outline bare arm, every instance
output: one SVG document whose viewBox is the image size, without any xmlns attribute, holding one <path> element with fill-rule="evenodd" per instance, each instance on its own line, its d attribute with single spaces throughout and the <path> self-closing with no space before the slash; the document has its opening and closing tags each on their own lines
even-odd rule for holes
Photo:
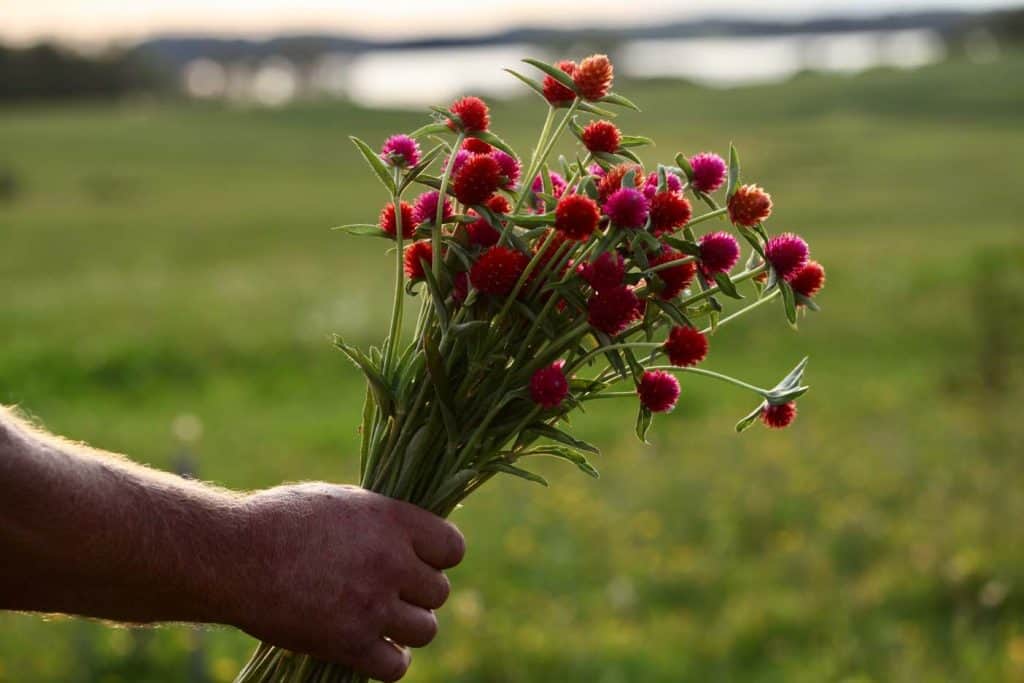
<svg viewBox="0 0 1024 683">
<path fill-rule="evenodd" d="M 185 621 L 232 624 L 272 643 L 349 664 L 385 681 L 402 677 L 409 663 L 408 653 L 389 642 L 422 647 L 437 633 L 433 610 L 448 598 L 448 582 L 440 570 L 457 564 L 463 553 L 462 537 L 452 525 L 417 508 L 351 487 L 315 484 L 280 487 L 249 495 L 237 494 L 142 467 L 118 456 L 62 441 L 36 430 L 0 407 L 0 609 L 70 613 L 130 622 Z"/>
</svg>

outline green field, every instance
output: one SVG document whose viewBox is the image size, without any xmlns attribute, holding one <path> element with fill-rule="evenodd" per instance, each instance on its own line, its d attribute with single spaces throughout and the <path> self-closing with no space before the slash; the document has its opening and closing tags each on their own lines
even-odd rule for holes
<svg viewBox="0 0 1024 683">
<path fill-rule="evenodd" d="M 665 81 L 621 86 L 646 112 L 621 116 L 624 132 L 651 135 L 659 144 L 642 155 L 649 162 L 737 143 L 748 180 L 764 184 L 777 201 L 771 229 L 802 232 L 830 275 L 820 312 L 789 333 L 780 309 L 764 309 L 715 338 L 706 365 L 767 385 L 806 354 L 812 357 L 799 419 L 789 431 L 732 433 L 733 422 L 752 408 L 751 398 L 687 375 L 679 409 L 656 422 L 647 448 L 632 436 L 633 405 L 599 405 L 576 423 L 577 432 L 604 446 L 598 482 L 558 463 L 542 466 L 550 490 L 515 480 L 497 480 L 454 516 L 469 537 L 469 556 L 452 575 L 455 590 L 436 643 L 418 655 L 408 680 L 417 682 L 592 681 L 599 683 L 706 681 L 1024 681 L 1024 349 L 1024 162 L 1024 57 L 982 66 L 953 62 L 914 72 L 879 71 L 852 78 L 805 76 L 781 86 L 715 92 Z M 312 478 L 353 481 L 362 380 L 327 339 L 335 331 L 364 346 L 385 335 L 392 267 L 379 242 L 331 233 L 329 226 L 372 220 L 386 199 L 346 139 L 351 133 L 377 144 L 389 133 L 420 126 L 422 115 L 319 104 L 265 111 L 137 103 L 0 110 L 0 168 L 15 177 L 15 190 L 0 200 L 0 403 L 18 403 L 52 430 L 170 469 L 185 449 L 171 429 L 181 415 L 197 416 L 205 430 L 190 450 L 202 477 L 239 489 Z M 175 681 L 201 669 L 211 681 L 229 681 L 253 645 L 248 637 L 226 629 L 199 632 L 182 626 L 131 632 L 81 620 L 0 614 L 0 681 Z M 544 115 L 537 99 L 495 105 L 494 129 L 526 152 Z"/>
</svg>

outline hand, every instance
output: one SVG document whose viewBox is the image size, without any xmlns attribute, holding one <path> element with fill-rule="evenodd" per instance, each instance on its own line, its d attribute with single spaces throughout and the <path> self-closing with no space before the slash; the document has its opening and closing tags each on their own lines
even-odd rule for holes
<svg viewBox="0 0 1024 683">
<path fill-rule="evenodd" d="M 239 589 L 245 593 L 236 599 L 238 615 L 231 622 L 252 635 L 270 643 L 327 660 L 341 662 L 381 681 L 396 681 L 404 675 L 412 659 L 406 647 L 423 647 L 435 637 L 438 627 L 434 611 L 447 600 L 451 586 L 441 570 L 458 564 L 464 555 L 464 539 L 454 525 L 415 506 L 356 488 L 313 483 L 276 488 L 251 495 L 242 505 L 246 511 L 250 547 L 243 549 L 248 562 L 254 562 Z"/>
</svg>

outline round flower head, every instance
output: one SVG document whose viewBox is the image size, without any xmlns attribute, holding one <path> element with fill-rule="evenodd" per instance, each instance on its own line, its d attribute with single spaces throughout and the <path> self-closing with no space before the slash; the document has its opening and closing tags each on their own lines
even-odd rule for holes
<svg viewBox="0 0 1024 683">
<path fill-rule="evenodd" d="M 485 142 L 479 139 L 470 137 L 463 142 L 462 149 L 474 154 L 490 154 L 493 150 L 492 146 Z"/>
<path fill-rule="evenodd" d="M 439 197 L 439 191 L 429 191 L 423 193 L 416 199 L 413 212 L 414 217 L 418 223 L 433 223 L 436 219 Z M 446 197 L 444 201 L 443 216 L 442 220 L 446 222 L 454 216 L 451 200 Z"/>
<path fill-rule="evenodd" d="M 485 294 L 503 296 L 511 292 L 528 263 L 528 258 L 520 252 L 503 246 L 494 246 L 483 252 L 477 262 L 473 264 L 470 273 L 470 281 L 475 288 Z"/>
<path fill-rule="evenodd" d="M 637 393 L 643 406 L 652 412 L 657 413 L 670 412 L 675 406 L 680 394 L 680 387 L 677 379 L 672 375 L 664 371 L 645 371 L 637 388 Z"/>
<path fill-rule="evenodd" d="M 643 187 L 643 191 L 646 197 L 650 200 L 658 191 L 659 177 L 658 173 L 652 172 L 646 176 Z M 682 183 L 678 176 L 673 173 L 666 173 L 666 187 L 669 192 L 674 192 L 681 193 L 682 189 Z"/>
<path fill-rule="evenodd" d="M 649 217 L 649 206 L 647 200 L 641 192 L 632 188 L 621 188 L 608 197 L 603 208 L 604 212 L 617 227 L 637 229 L 643 227 Z"/>
<path fill-rule="evenodd" d="M 495 149 L 491 153 L 491 155 L 499 165 L 502 175 L 506 177 L 507 181 L 503 187 L 510 190 L 515 188 L 521 173 L 521 163 L 514 157 L 501 150 Z"/>
<path fill-rule="evenodd" d="M 605 170 L 600 164 L 594 163 L 587 168 L 588 174 L 597 178 L 602 179 L 606 174 Z"/>
<path fill-rule="evenodd" d="M 812 298 L 817 292 L 821 290 L 825 283 L 825 269 L 816 261 L 812 260 L 808 260 L 806 264 L 792 276 L 789 282 L 795 292 L 807 298 Z"/>
<path fill-rule="evenodd" d="M 409 136 L 400 134 L 389 137 L 382 146 L 380 157 L 387 164 L 398 167 L 411 167 L 419 163 L 420 157 L 420 148 L 417 142 Z"/>
<path fill-rule="evenodd" d="M 592 262 L 585 261 L 577 267 L 577 271 L 582 279 L 586 282 L 596 291 L 618 287 L 622 285 L 625 274 L 625 260 L 622 255 L 610 252 L 604 252 Z"/>
<path fill-rule="evenodd" d="M 552 105 L 556 107 L 568 106 L 574 100 L 576 96 L 575 92 L 561 83 L 550 75 L 546 75 L 543 80 L 543 94 L 546 100 Z M 573 77 L 577 69 L 577 65 L 574 61 L 564 60 L 557 63 L 557 67 L 562 71 L 571 77 Z"/>
<path fill-rule="evenodd" d="M 549 176 L 554 197 L 559 199 L 566 189 L 566 183 L 563 177 L 559 174 L 553 171 L 549 171 Z M 531 188 L 534 193 L 539 193 L 544 191 L 542 176 L 538 174 L 534 179 Z M 542 200 L 537 198 L 534 203 L 534 207 L 538 212 L 542 212 L 546 210 L 546 203 Z"/>
<path fill-rule="evenodd" d="M 465 162 L 473 156 L 473 153 L 461 148 L 455 155 L 454 159 L 451 163 L 451 172 L 454 176 Z M 446 169 L 449 164 L 450 157 L 446 156 L 442 164 L 442 169 Z"/>
<path fill-rule="evenodd" d="M 808 245 L 803 239 L 793 233 L 783 233 L 768 240 L 765 246 L 765 257 L 774 269 L 779 277 L 788 281 L 798 273 L 807 262 L 809 253 Z"/>
<path fill-rule="evenodd" d="M 586 58 L 580 63 L 573 76 L 576 88 L 582 98 L 591 101 L 599 100 L 609 93 L 613 79 L 613 67 L 608 57 L 602 54 L 596 54 Z"/>
<path fill-rule="evenodd" d="M 765 220 L 771 215 L 772 203 L 770 195 L 757 185 L 743 185 L 738 188 L 733 196 L 729 199 L 727 207 L 730 218 L 733 223 L 747 227 L 751 227 Z"/>
<path fill-rule="evenodd" d="M 621 140 L 621 134 L 619 130 L 612 122 L 601 120 L 592 122 L 583 129 L 582 136 L 582 142 L 589 152 L 597 152 L 614 153 L 619 147 Z"/>
<path fill-rule="evenodd" d="M 784 428 L 791 424 L 795 418 L 797 413 L 797 409 L 794 402 L 790 402 L 778 405 L 773 405 L 766 402 L 763 406 L 760 416 L 761 421 L 770 428 L 774 428 L 779 429 Z"/>
<path fill-rule="evenodd" d="M 621 188 L 623 179 L 628 172 L 634 171 L 634 183 L 637 188 L 643 187 L 644 179 L 644 174 L 641 166 L 634 164 L 620 164 L 605 172 L 598 184 L 599 202 L 604 203 L 608 198 L 612 194 Z"/>
<path fill-rule="evenodd" d="M 572 194 L 561 197 L 556 208 L 556 217 L 555 228 L 565 236 L 573 240 L 586 241 L 597 228 L 600 218 L 600 212 L 595 201 L 583 195 Z"/>
<path fill-rule="evenodd" d="M 400 205 L 400 212 L 402 228 L 402 235 L 404 239 L 408 239 L 412 237 L 420 220 L 416 219 L 416 211 L 406 202 L 402 201 Z M 388 203 L 382 210 L 379 217 L 379 226 L 390 237 L 395 238 L 397 225 L 394 203 Z"/>
<path fill-rule="evenodd" d="M 487 247 L 496 244 L 500 237 L 500 227 L 491 225 L 485 217 L 481 216 L 475 221 L 466 225 L 467 233 L 471 244 Z M 507 199 L 500 195 L 494 195 L 485 203 L 495 214 L 507 214 L 511 209 Z M 471 215 L 480 215 L 471 208 L 467 214 Z"/>
<path fill-rule="evenodd" d="M 564 362 L 560 360 L 535 372 L 530 381 L 530 392 L 532 400 L 544 408 L 557 408 L 569 393 L 569 385 L 563 370 Z"/>
<path fill-rule="evenodd" d="M 412 280 L 425 278 L 423 262 L 429 265 L 432 261 L 432 246 L 430 240 L 420 240 L 408 245 L 404 250 L 404 270 L 407 277 Z"/>
<path fill-rule="evenodd" d="M 693 172 L 692 185 L 694 189 L 706 193 L 714 192 L 722 186 L 725 181 L 727 173 L 727 164 L 719 155 L 712 153 L 700 153 L 690 158 L 689 162 Z"/>
<path fill-rule="evenodd" d="M 708 341 L 705 335 L 691 327 L 675 326 L 671 330 L 664 346 L 664 351 L 673 365 L 680 367 L 687 367 L 695 365 L 704 360 L 708 351 Z"/>
<path fill-rule="evenodd" d="M 655 274 L 664 282 L 664 287 L 659 293 L 660 298 L 664 300 L 671 300 L 683 292 L 693 279 L 696 272 L 696 267 L 693 262 L 689 261 L 660 270 Z M 652 267 L 684 259 L 685 255 L 680 251 L 663 244 L 661 251 L 648 261 Z"/>
<path fill-rule="evenodd" d="M 501 168 L 496 160 L 489 155 L 473 155 L 462 166 L 454 177 L 453 188 L 453 193 L 460 202 L 467 205 L 483 203 L 495 193 L 501 183 Z"/>
<path fill-rule="evenodd" d="M 728 232 L 720 231 L 703 236 L 699 241 L 701 268 L 704 274 L 710 277 L 719 272 L 727 273 L 734 267 L 740 256 L 740 248 L 736 239 Z"/>
<path fill-rule="evenodd" d="M 690 219 L 692 215 L 692 208 L 688 200 L 679 193 L 672 191 L 665 191 L 653 195 L 650 199 L 650 208 L 651 230 L 655 236 L 672 233 L 682 228 Z"/>
<path fill-rule="evenodd" d="M 449 107 L 449 111 L 459 117 L 461 125 L 457 124 L 454 118 L 449 118 L 447 122 L 449 128 L 453 130 L 462 130 L 468 132 L 474 132 L 487 131 L 489 124 L 489 110 L 485 102 L 477 97 L 470 96 L 458 100 Z"/>
<path fill-rule="evenodd" d="M 588 300 L 588 319 L 591 326 L 600 331 L 613 336 L 617 335 L 626 329 L 630 323 L 640 316 L 639 301 L 632 289 L 623 285 L 599 290 Z"/>
</svg>

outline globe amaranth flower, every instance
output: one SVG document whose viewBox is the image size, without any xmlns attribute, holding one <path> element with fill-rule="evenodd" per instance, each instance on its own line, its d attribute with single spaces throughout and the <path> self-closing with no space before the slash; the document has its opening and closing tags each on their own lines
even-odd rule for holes
<svg viewBox="0 0 1024 683">
<path fill-rule="evenodd" d="M 680 387 L 677 379 L 672 375 L 664 371 L 646 371 L 642 376 L 637 388 L 637 393 L 643 406 L 654 413 L 661 413 L 670 412 L 675 406 L 680 394 Z"/>
<path fill-rule="evenodd" d="M 696 266 L 691 260 L 659 270 L 656 274 L 664 284 L 663 288 L 658 294 L 660 298 L 667 301 L 676 297 L 688 287 L 696 273 Z M 680 251 L 667 245 L 663 245 L 660 252 L 648 261 L 652 267 L 676 261 L 682 261 L 686 256 Z"/>
<path fill-rule="evenodd" d="M 691 327 L 675 326 L 671 330 L 663 348 L 667 356 L 672 364 L 679 367 L 687 367 L 695 365 L 704 360 L 707 354 L 709 344 L 706 336 L 699 331 Z"/>
<path fill-rule="evenodd" d="M 454 160 L 451 161 L 451 174 L 455 175 L 465 162 L 473 156 L 473 153 L 461 148 L 455 155 Z M 447 169 L 449 165 L 449 161 L 452 157 L 446 156 L 442 163 L 442 169 Z"/>
<path fill-rule="evenodd" d="M 673 233 L 685 226 L 692 216 L 692 208 L 688 200 L 679 193 L 672 191 L 665 191 L 653 195 L 650 199 L 650 209 L 651 231 L 656 236 Z"/>
<path fill-rule="evenodd" d="M 553 195 L 557 200 L 566 191 L 566 181 L 561 175 L 553 171 L 549 171 L 549 176 L 551 184 Z M 531 188 L 533 193 L 540 193 L 544 191 L 542 176 L 539 173 L 534 179 Z M 546 204 L 541 198 L 535 198 L 534 203 L 534 209 L 538 212 L 544 212 L 546 209 Z"/>
<path fill-rule="evenodd" d="M 506 177 L 504 188 L 510 190 L 514 189 L 520 177 L 521 171 L 521 163 L 514 157 L 501 150 L 495 149 L 490 153 L 500 167 L 502 176 Z"/>
<path fill-rule="evenodd" d="M 568 238 L 579 241 L 584 241 L 590 238 L 591 234 L 597 229 L 600 218 L 600 211 L 595 201 L 586 196 L 573 194 L 561 197 L 556 207 L 555 229 Z"/>
<path fill-rule="evenodd" d="M 809 254 L 808 245 L 803 239 L 792 233 L 783 233 L 769 239 L 765 245 L 765 256 L 779 277 L 788 281 L 796 275 L 804 266 L 807 262 Z"/>
<path fill-rule="evenodd" d="M 423 193 L 416 199 L 413 210 L 413 215 L 417 223 L 428 223 L 433 224 L 436 218 L 439 198 L 439 191 L 428 191 Z M 444 201 L 444 205 L 442 217 L 442 221 L 446 222 L 454 216 L 451 200 L 446 197 Z"/>
<path fill-rule="evenodd" d="M 416 215 L 416 210 L 403 200 L 400 204 L 400 213 L 402 228 L 402 235 L 404 239 L 408 239 L 412 237 L 418 225 L 419 221 Z M 395 238 L 397 225 L 394 203 L 388 203 L 381 211 L 378 224 L 381 229 L 390 237 Z"/>
<path fill-rule="evenodd" d="M 710 193 L 719 189 L 725 182 L 727 175 L 727 166 L 725 161 L 716 154 L 707 152 L 694 155 L 688 160 L 693 172 L 691 184 L 694 189 L 706 193 Z"/>
<path fill-rule="evenodd" d="M 626 270 L 624 257 L 620 254 L 612 252 L 604 252 L 592 262 L 584 261 L 577 266 L 577 271 L 581 278 L 586 282 L 596 291 L 618 287 L 622 285 Z"/>
<path fill-rule="evenodd" d="M 480 216 L 476 221 L 466 224 L 467 233 L 471 244 L 485 247 L 492 246 L 498 242 L 500 237 L 500 226 L 492 226 L 485 216 Z M 511 209 L 509 202 L 504 196 L 495 194 L 484 204 L 496 214 L 507 214 Z M 479 216 L 475 210 L 470 209 L 468 215 Z"/>
<path fill-rule="evenodd" d="M 764 221 L 772 214 L 772 201 L 770 195 L 757 185 L 744 185 L 737 188 L 735 193 L 729 200 L 727 206 L 729 216 L 733 223 L 747 227 L 752 227 Z"/>
<path fill-rule="evenodd" d="M 654 195 L 658 193 L 659 177 L 658 173 L 652 172 L 646 176 L 643 186 L 643 192 L 648 199 L 652 199 Z M 673 173 L 666 173 L 666 189 L 671 192 L 681 193 L 682 189 L 682 183 L 678 176 Z"/>
<path fill-rule="evenodd" d="M 577 90 L 582 98 L 591 101 L 598 101 L 610 92 L 613 79 L 613 67 L 608 57 L 602 54 L 596 54 L 582 60 L 574 73 L 573 78 Z"/>
<path fill-rule="evenodd" d="M 611 154 L 618 150 L 621 142 L 621 134 L 619 130 L 613 123 L 603 120 L 598 120 L 590 123 L 583 129 L 581 139 L 587 150 L 591 152 L 602 152 Z"/>
<path fill-rule="evenodd" d="M 423 262 L 425 261 L 428 268 L 432 261 L 432 245 L 430 240 L 419 240 L 408 245 L 404 250 L 404 271 L 407 277 L 412 280 L 416 280 L 425 278 Z"/>
<path fill-rule="evenodd" d="M 569 384 L 564 372 L 564 361 L 560 360 L 536 371 L 530 379 L 530 395 L 534 402 L 545 408 L 555 408 L 559 406 L 569 393 Z"/>
<path fill-rule="evenodd" d="M 761 420 L 767 427 L 778 429 L 785 428 L 793 422 L 797 414 L 797 409 L 794 402 L 790 402 L 778 405 L 773 405 L 766 402 L 763 406 L 760 415 Z"/>
<path fill-rule="evenodd" d="M 634 181 L 635 187 L 639 188 L 643 187 L 644 181 L 644 173 L 642 167 L 636 164 L 620 164 L 606 171 L 598 184 L 599 202 L 603 204 L 611 195 L 622 187 L 622 182 L 626 174 L 631 171 L 634 172 Z"/>
<path fill-rule="evenodd" d="M 808 260 L 806 264 L 793 275 L 789 281 L 791 286 L 795 292 L 807 298 L 811 298 L 819 291 L 823 288 L 826 278 L 824 269 L 816 260 Z"/>
<path fill-rule="evenodd" d="M 469 278 L 473 286 L 482 293 L 499 296 L 509 295 L 528 264 L 527 256 L 516 250 L 502 246 L 493 246 L 483 252 L 478 260 L 471 268 Z"/>
<path fill-rule="evenodd" d="M 604 213 L 609 217 L 612 223 L 619 227 L 633 229 L 642 228 L 648 219 L 650 208 L 647 200 L 641 192 L 633 188 L 621 188 L 609 196 L 605 202 L 603 208 Z"/>
<path fill-rule="evenodd" d="M 498 163 L 492 156 L 476 154 L 470 157 L 461 167 L 454 177 L 453 186 L 453 193 L 458 200 L 466 205 L 481 204 L 492 196 L 498 189 L 502 181 L 502 170 Z"/>
<path fill-rule="evenodd" d="M 617 335 L 626 329 L 630 323 L 639 318 L 640 314 L 639 300 L 632 289 L 624 285 L 603 289 L 596 292 L 588 301 L 588 319 L 591 326 L 600 331 L 613 336 Z"/>
<path fill-rule="evenodd" d="M 543 84 L 542 88 L 544 97 L 552 106 L 559 107 L 569 106 L 576 97 L 575 91 L 567 87 L 550 75 L 546 75 L 543 80 Z M 577 69 L 577 65 L 574 61 L 564 60 L 557 63 L 557 67 L 571 78 L 573 77 Z"/>
<path fill-rule="evenodd" d="M 474 154 L 491 154 L 493 150 L 492 146 L 482 140 L 471 137 L 464 140 L 462 147 L 462 149 Z"/>
<path fill-rule="evenodd" d="M 419 163 L 421 154 L 419 145 L 412 137 L 402 134 L 389 137 L 382 146 L 380 157 L 385 163 L 397 167 L 411 167 Z"/>
<path fill-rule="evenodd" d="M 716 273 L 727 273 L 734 267 L 740 256 L 740 247 L 738 241 L 728 232 L 720 231 L 704 235 L 698 242 L 700 249 L 701 269 L 704 274 L 710 278 Z"/>
<path fill-rule="evenodd" d="M 605 170 L 600 164 L 594 163 L 587 167 L 587 174 L 593 176 L 601 180 L 606 174 Z"/>
<path fill-rule="evenodd" d="M 461 123 L 457 123 L 454 118 L 448 118 L 447 123 L 448 127 L 453 130 L 461 130 L 465 132 L 479 132 L 488 130 L 490 121 L 488 107 L 484 101 L 477 97 L 470 96 L 459 99 L 448 108 L 450 112 L 458 116 Z"/>
</svg>

